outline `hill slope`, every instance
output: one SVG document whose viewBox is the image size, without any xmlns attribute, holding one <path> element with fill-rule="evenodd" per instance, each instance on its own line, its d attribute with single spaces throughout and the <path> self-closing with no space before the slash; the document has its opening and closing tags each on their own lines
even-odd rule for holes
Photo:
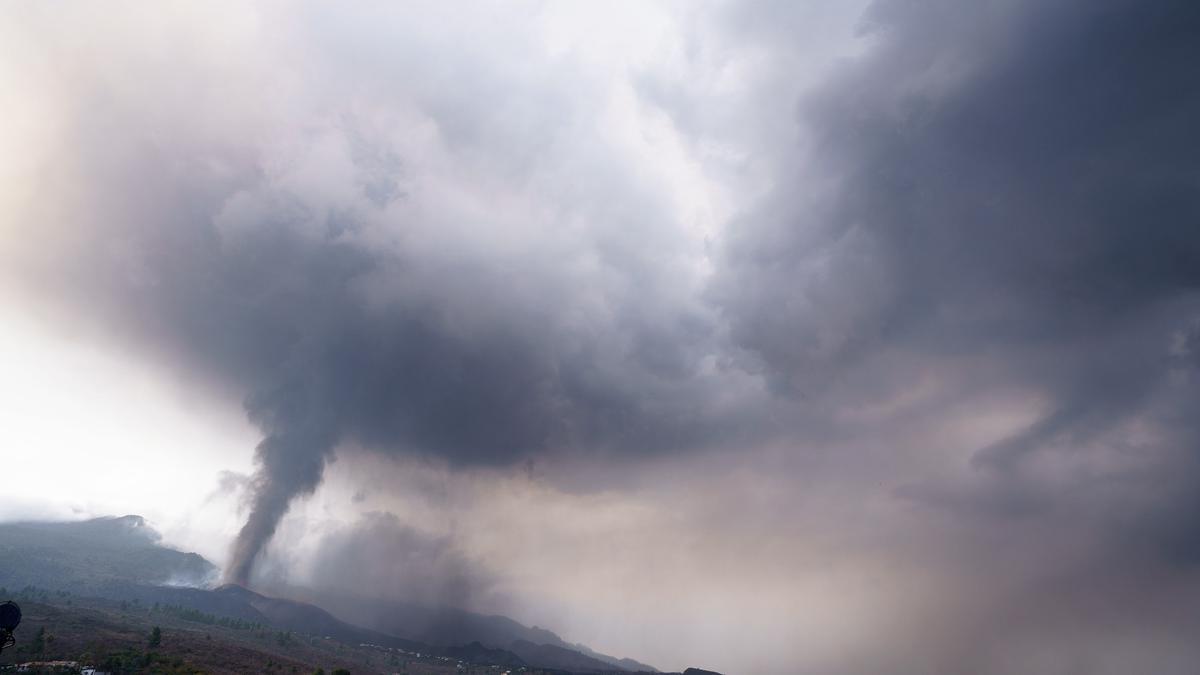
<svg viewBox="0 0 1200 675">
<path fill-rule="evenodd" d="M 345 620 L 377 631 L 439 646 L 457 645 L 478 642 L 487 647 L 511 650 L 516 641 L 551 646 L 574 653 L 579 663 L 603 662 L 608 670 L 655 672 L 655 667 L 627 658 L 623 659 L 596 652 L 583 645 L 568 643 L 555 633 L 543 628 L 526 626 L 506 616 L 479 614 L 455 608 L 433 607 L 373 598 L 353 598 L 342 596 L 314 595 L 302 589 L 279 589 L 281 594 L 304 596 Z M 524 659 L 544 667 L 557 667 L 548 662 L 544 663 Z M 556 657 L 550 660 L 556 663 L 560 660 Z"/>
<path fill-rule="evenodd" d="M 213 618 L 169 608 L 52 593 L 32 592 L 16 596 L 25 616 L 16 633 L 16 645 L 0 654 L 0 668 L 30 661 L 70 660 L 116 673 L 211 673 L 219 675 L 241 673 L 312 673 L 317 667 L 329 672 L 340 667 L 355 674 L 402 672 L 423 675 L 496 674 L 496 669 L 457 661 L 428 653 L 419 655 L 403 650 L 365 646 L 317 636 L 274 630 L 261 626 L 210 622 Z M 155 626 L 161 629 L 161 643 L 152 647 L 147 639 Z M 36 638 L 44 630 L 42 641 Z"/>
<path fill-rule="evenodd" d="M 268 596 L 234 585 L 211 588 L 218 576 L 217 568 L 201 556 L 161 546 L 159 535 L 138 515 L 73 522 L 25 522 L 0 524 L 0 587 L 17 591 L 24 588 L 48 589 L 82 598 L 106 599 L 140 611 L 156 608 L 201 622 L 259 626 L 335 640 L 345 645 L 372 645 L 402 653 L 420 653 L 468 663 L 516 667 L 522 666 L 585 673 L 632 671 L 655 672 L 653 668 L 635 661 L 599 654 L 582 645 L 567 643 L 550 630 L 523 625 L 505 616 L 476 614 L 462 610 L 383 601 L 316 596 L 319 605 Z M 283 595 L 306 597 L 305 589 L 284 589 Z M 47 594 L 30 591 L 34 597 L 47 598 Z"/>
<path fill-rule="evenodd" d="M 33 586 L 57 588 L 81 593 L 95 591 L 113 583 L 128 582 L 169 585 L 199 586 L 214 581 L 218 574 L 217 568 L 201 556 L 168 548 L 159 544 L 159 535 L 139 516 L 130 515 L 75 522 L 25 522 L 0 524 L 0 586 L 11 588 Z"/>
</svg>

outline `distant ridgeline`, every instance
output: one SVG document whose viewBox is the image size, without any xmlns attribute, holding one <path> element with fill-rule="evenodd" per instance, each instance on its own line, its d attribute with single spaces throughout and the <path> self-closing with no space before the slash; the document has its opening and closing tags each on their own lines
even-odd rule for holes
<svg viewBox="0 0 1200 675">
<path fill-rule="evenodd" d="M 273 635 L 271 645 L 288 646 L 294 634 L 337 640 L 348 647 L 393 650 L 390 654 L 426 655 L 422 658 L 492 666 L 541 668 L 559 673 L 655 672 L 655 668 L 633 660 L 601 654 L 581 644 L 569 644 L 551 631 L 523 625 L 507 617 L 481 615 L 450 607 L 427 607 L 405 603 L 333 597 L 319 597 L 320 604 L 361 625 L 350 624 L 316 605 L 263 595 L 237 585 L 216 586 L 219 569 L 199 555 L 163 547 L 158 534 L 138 515 L 73 522 L 29 522 L 0 524 L 0 588 L 17 599 L 58 606 L 64 612 L 74 604 L 82 611 L 96 611 L 114 621 L 178 621 L 198 627 L 209 626 L 233 632 Z"/>
<path fill-rule="evenodd" d="M 29 586 L 76 593 L 120 597 L 125 586 L 137 584 L 153 584 L 173 586 L 208 586 L 218 579 L 218 568 L 198 554 L 179 551 L 161 546 L 158 534 L 140 516 L 130 515 L 121 517 L 108 517 L 76 522 L 27 522 L 0 524 L 0 585 L 14 590 Z"/>
</svg>

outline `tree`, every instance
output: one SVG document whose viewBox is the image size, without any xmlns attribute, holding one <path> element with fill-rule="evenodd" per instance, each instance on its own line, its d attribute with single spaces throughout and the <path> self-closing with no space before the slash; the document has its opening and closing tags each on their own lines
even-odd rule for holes
<svg viewBox="0 0 1200 675">
<path fill-rule="evenodd" d="M 351 675 L 350 671 L 346 669 L 340 668 L 332 671 L 332 675 Z"/>
<path fill-rule="evenodd" d="M 35 635 L 31 647 L 31 651 L 36 654 L 41 654 L 45 651 L 46 639 L 46 630 L 44 626 L 42 626 Z"/>
<path fill-rule="evenodd" d="M 162 634 L 160 627 L 154 626 L 148 641 L 148 647 L 153 648 L 158 647 L 161 643 Z"/>
</svg>

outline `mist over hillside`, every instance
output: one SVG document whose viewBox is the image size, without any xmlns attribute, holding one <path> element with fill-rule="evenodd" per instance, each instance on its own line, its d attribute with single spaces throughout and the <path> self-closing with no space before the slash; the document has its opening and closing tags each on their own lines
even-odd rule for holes
<svg viewBox="0 0 1200 675">
<path fill-rule="evenodd" d="M 281 593 L 309 599 L 348 621 L 386 633 L 406 636 L 435 646 L 447 646 L 477 642 L 490 647 L 512 649 L 514 644 L 520 645 L 517 652 L 546 647 L 533 662 L 551 662 L 565 664 L 557 666 L 570 671 L 571 658 L 577 666 L 590 663 L 592 668 L 599 667 L 594 661 L 620 670 L 655 671 L 655 667 L 627 658 L 620 658 L 596 652 L 584 645 L 569 643 L 552 631 L 544 628 L 526 626 L 506 616 L 480 614 L 453 607 L 444 607 L 376 598 L 315 592 L 307 589 L 281 589 Z"/>
<path fill-rule="evenodd" d="M 217 568 L 199 555 L 161 546 L 159 534 L 138 515 L 69 522 L 24 522 L 0 524 L 0 587 L 19 597 L 41 602 L 67 602 L 54 611 L 69 613 L 72 601 L 101 612 L 118 602 L 123 613 L 147 610 L 204 625 L 253 626 L 335 640 L 347 645 L 374 645 L 379 649 L 418 654 L 482 665 L 502 665 L 581 673 L 658 671 L 636 661 L 598 654 L 581 645 L 569 645 L 550 630 L 530 628 L 502 615 L 483 616 L 455 608 L 325 598 L 349 623 L 314 604 L 264 595 L 238 585 L 217 585 Z"/>
<path fill-rule="evenodd" d="M 103 593 L 108 589 L 122 584 L 135 583 L 190 587 L 207 587 L 219 581 L 219 569 L 198 554 L 174 550 L 161 544 L 159 535 L 141 516 L 127 515 L 122 517 L 106 517 L 74 522 L 30 522 L 0 523 L 0 585 L 12 589 L 30 586 L 68 590 L 79 593 Z"/>
</svg>

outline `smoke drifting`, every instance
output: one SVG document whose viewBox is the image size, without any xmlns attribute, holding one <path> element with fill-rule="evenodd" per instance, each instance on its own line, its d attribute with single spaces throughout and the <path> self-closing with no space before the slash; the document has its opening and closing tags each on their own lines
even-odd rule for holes
<svg viewBox="0 0 1200 675">
<path fill-rule="evenodd" d="M 604 627 L 631 625 L 628 608 L 673 610 L 629 642 L 675 630 L 675 644 L 727 653 L 725 628 L 747 633 L 733 672 L 819 672 L 1186 672 L 1196 660 L 1194 598 L 1200 596 L 1200 456 L 1200 236 L 1198 232 L 1200 10 L 1188 2 L 916 2 L 735 4 L 660 11 L 638 2 L 604 31 L 548 8 L 526 23 L 507 5 L 463 18 L 446 9 L 225 8 L 231 20 L 166 15 L 149 31 L 124 14 L 109 32 L 78 34 L 51 10 L 20 8 L 0 38 L 27 56 L 13 77 L 15 151 L 0 160 L 25 179 L 5 188 L 0 261 L 6 289 L 87 337 L 118 344 L 189 382 L 241 402 L 261 433 L 246 522 L 234 546 L 228 578 L 250 583 L 258 558 L 297 499 L 315 493 L 337 454 L 430 462 L 457 479 L 536 458 L 559 459 L 556 492 L 521 483 L 466 506 L 460 544 L 499 569 L 542 541 L 547 554 L 519 575 L 599 613 L 591 588 L 613 589 Z M 420 536 L 382 515 L 336 537 L 316 559 L 324 572 L 364 550 L 363 576 L 404 587 L 388 560 L 416 549 L 437 553 L 419 564 L 455 568 L 444 538 Z M 692 614 L 713 622 L 686 623 L 657 593 L 671 583 Z M 378 469 L 370 495 L 386 494 L 402 482 Z M 562 486 L 613 489 L 593 502 Z M 145 34 L 183 36 L 149 48 Z"/>
<path fill-rule="evenodd" d="M 322 596 L 325 603 L 350 605 L 366 600 L 414 603 L 428 607 L 447 607 L 458 608 L 471 606 L 474 595 L 488 592 L 489 573 L 461 553 L 450 536 L 424 533 L 404 524 L 395 515 L 370 511 L 357 522 L 336 528 L 320 540 L 315 549 L 308 574 L 302 579 L 304 587 Z"/>
<path fill-rule="evenodd" d="M 987 12 L 951 3 L 880 3 L 868 10 L 863 23 L 879 41 L 870 56 L 849 67 L 803 104 L 804 115 L 821 140 L 811 162 L 834 187 L 820 200 L 787 191 L 771 201 L 774 209 L 747 220 L 730 245 L 728 273 L 719 282 L 739 342 L 760 355 L 777 390 L 789 395 L 885 400 L 911 384 L 909 374 L 934 373 L 966 391 L 1019 389 L 1042 410 L 1026 427 L 972 452 L 973 488 L 920 486 L 903 489 L 905 497 L 959 494 L 977 508 L 1019 513 L 1083 495 L 1043 494 L 1050 466 L 1077 461 L 1080 447 L 1090 447 L 1090 470 L 1101 470 L 1129 442 L 1171 457 L 1162 479 L 1189 493 L 1200 487 L 1200 476 L 1182 448 L 1196 447 L 1196 428 L 1175 406 L 1195 404 L 1194 373 L 1178 359 L 1200 309 L 1200 238 L 1196 235 L 1195 158 L 1184 149 L 1198 139 L 1190 118 L 1200 112 L 1195 73 L 1183 65 L 1199 57 L 1200 14 L 1189 3 L 1165 3 L 1149 9 L 1121 1 L 1048 6 L 1024 2 L 999 3 Z M 1154 428 L 1162 445 L 1122 438 L 1136 424 Z M 812 279 L 803 302 L 787 303 L 795 279 Z"/>
<path fill-rule="evenodd" d="M 292 444 L 286 439 L 274 436 L 263 440 L 257 450 L 260 469 L 253 486 L 253 500 L 247 521 L 235 540 L 227 580 L 244 585 L 248 585 L 253 567 L 265 544 L 269 541 L 294 497 L 313 492 L 320 482 L 326 457 L 333 447 L 330 443 L 314 446 L 312 438 L 292 439 Z"/>
<path fill-rule="evenodd" d="M 328 113 L 324 102 L 349 93 L 340 73 L 322 74 L 327 62 L 294 92 L 272 81 L 280 66 L 269 51 L 228 83 L 234 62 L 217 47 L 226 36 L 199 34 L 197 49 L 164 47 L 188 72 L 188 90 L 144 101 L 131 90 L 150 67 L 113 45 L 102 74 L 77 61 L 79 82 L 54 82 L 59 106 L 82 116 L 63 120 L 54 137 L 72 145 L 72 163 L 47 166 L 22 215 L 39 236 L 7 239 L 4 258 L 17 282 L 66 302 L 74 325 L 81 319 L 196 382 L 243 396 L 249 418 L 262 430 L 249 515 L 234 547 L 228 578 L 245 584 L 260 551 L 295 498 L 313 492 L 339 444 L 436 457 L 454 466 L 507 464 L 542 453 L 627 457 L 714 446 L 747 430 L 755 380 L 722 357 L 715 311 L 699 299 L 696 266 L 705 251 L 649 176 L 629 175 L 623 154 L 602 133 L 532 156 L 519 152 L 545 134 L 581 133 L 596 122 L 588 111 L 548 104 L 586 89 L 587 72 L 565 69 L 529 93 L 517 81 L 496 91 L 497 100 L 445 112 L 446 90 L 415 80 L 408 101 L 378 96 Z M 356 87 L 391 81 L 397 71 L 420 78 L 424 56 L 400 51 L 356 76 Z M 462 91 L 489 78 L 517 77 L 461 54 Z M 280 96 L 269 102 L 235 93 L 208 100 L 203 91 L 266 87 Z M 567 162 L 582 162 L 590 178 L 583 185 L 560 169 Z M 527 55 L 507 53 L 508 40 L 494 47 L 515 65 Z M 90 106 L 91 96 L 116 97 L 111 106 Z M 527 108 L 527 95 L 541 96 L 548 106 Z M 52 21 L 31 9 L 26 22 Z M 77 58 L 52 49 L 51 61 Z M 88 86 L 104 80 L 102 94 Z"/>
<path fill-rule="evenodd" d="M 620 315 L 607 320 L 611 325 L 575 326 L 571 301 L 538 292 L 527 307 L 510 307 L 508 271 L 480 269 L 481 261 L 430 278 L 394 252 L 373 253 L 344 242 L 336 231 L 299 241 L 286 226 L 269 242 L 232 250 L 226 240 L 207 263 L 219 272 L 197 271 L 205 276 L 234 281 L 200 298 L 163 299 L 187 315 L 234 311 L 240 316 L 223 338 L 235 340 L 236 362 L 256 362 L 251 379 L 234 373 L 253 392 L 245 403 L 250 417 L 267 435 L 258 448 L 250 516 L 235 545 L 229 579 L 247 583 L 255 558 L 294 498 L 318 487 L 324 465 L 340 442 L 348 441 L 381 451 L 429 453 L 455 464 L 502 464 L 549 450 L 607 452 L 622 455 L 659 452 L 697 444 L 714 427 L 706 399 L 712 395 L 697 362 L 703 352 L 667 367 L 645 362 L 660 355 L 612 348 L 618 339 L 677 341 L 685 346 L 704 334 L 689 335 L 685 317 L 668 320 L 685 326 L 643 327 Z M 226 270 L 254 265 L 247 278 Z M 280 278 L 296 285 L 277 289 Z"/>
<path fill-rule="evenodd" d="M 137 306 L 145 302 L 189 325 L 185 334 L 169 336 L 168 348 L 180 342 L 207 367 L 214 367 L 251 391 L 245 408 L 266 436 L 258 448 L 250 516 L 235 545 L 229 579 L 247 583 L 255 558 L 294 498 L 312 492 L 320 483 L 323 467 L 340 442 L 348 441 L 381 451 L 429 453 L 455 464 L 501 464 L 550 450 L 634 455 L 688 447 L 718 436 L 710 409 L 718 374 L 700 373 L 708 327 L 673 307 L 656 316 L 580 316 L 574 300 L 553 290 L 518 288 L 524 281 L 512 277 L 517 261 L 473 261 L 441 271 L 442 261 L 409 261 L 404 250 L 372 250 L 356 239 L 365 236 L 351 217 L 305 209 L 265 228 L 227 209 L 213 218 L 221 229 L 208 234 L 185 276 L 157 269 L 154 286 L 137 290 Z M 363 191 L 357 208 L 378 212 Z M 551 267 L 542 271 L 552 277 L 569 272 Z M 255 209 L 252 218 L 280 218 Z M 666 344 L 678 344 L 684 351 L 667 353 Z M 569 286 L 551 279 L 545 282 L 561 289 Z M 255 232 L 230 234 L 244 225 Z M 555 263 L 530 261 L 545 268 Z"/>
</svg>

